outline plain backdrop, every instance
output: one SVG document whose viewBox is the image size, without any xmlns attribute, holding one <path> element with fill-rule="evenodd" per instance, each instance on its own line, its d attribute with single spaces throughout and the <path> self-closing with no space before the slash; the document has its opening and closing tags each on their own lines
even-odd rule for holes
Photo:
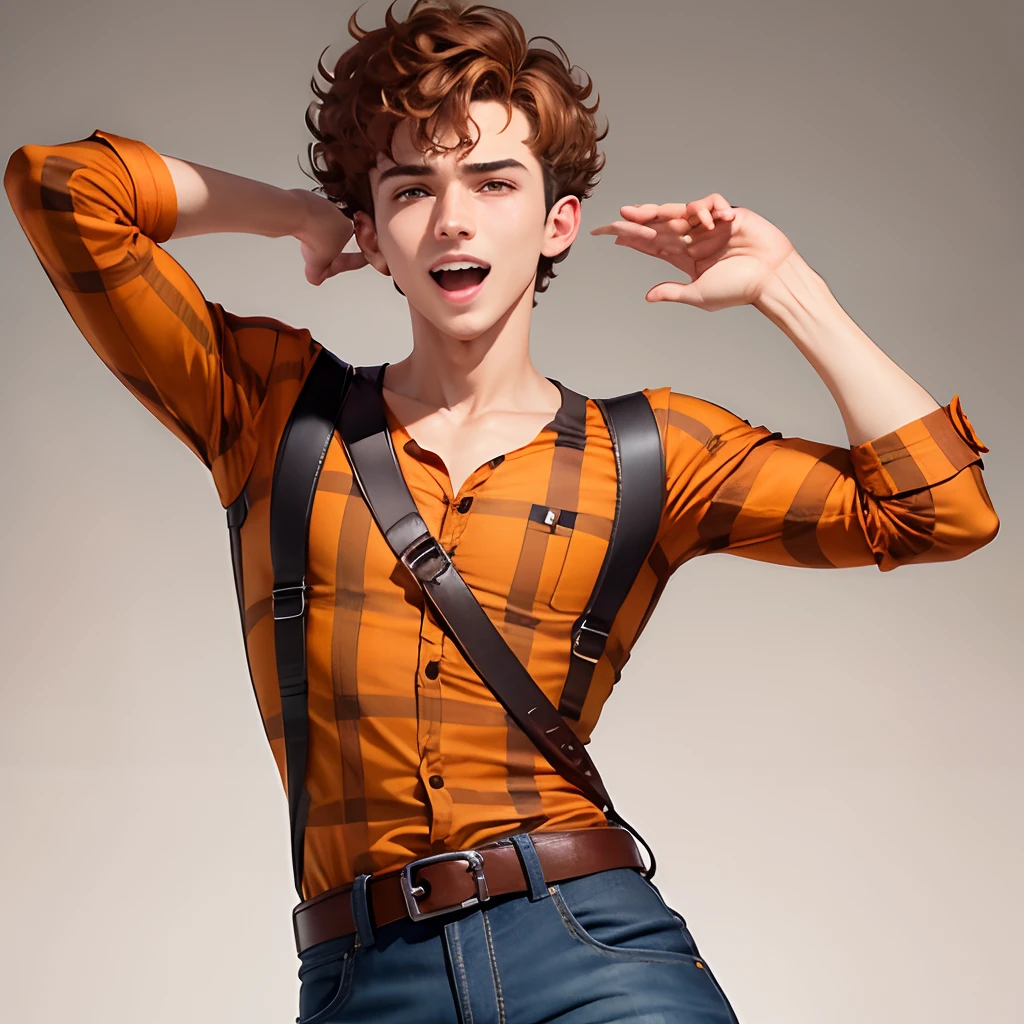
<svg viewBox="0 0 1024 1024">
<path fill-rule="evenodd" d="M 1024 864 L 1021 632 L 1021 80 L 1022 12 L 1002 2 L 601 2 L 507 0 L 529 35 L 551 35 L 596 82 L 608 162 L 570 255 L 533 314 L 533 355 L 540 370 L 596 397 L 669 384 L 786 434 L 846 446 L 844 424 L 828 391 L 783 333 L 750 306 L 715 312 L 643 300 L 651 284 L 682 277 L 666 264 L 587 233 L 629 203 L 684 202 L 717 192 L 778 224 L 862 328 L 943 405 L 957 392 L 989 452 L 984 477 L 1003 525 L 996 541 L 961 562 L 827 571 L 767 565 L 721 554 L 690 561 L 672 581 L 607 707 L 591 749 L 620 808 L 656 846 L 662 892 L 681 911 L 744 1024 L 936 1024 L 1019 1019 Z M 4 334 L 0 381 L 2 577 L 0 1018 L 25 1022 L 286 1022 L 298 1012 L 286 802 L 261 726 L 244 663 L 223 513 L 205 468 L 112 377 L 75 329 L 5 202 L 0 210 Z M 309 80 L 324 46 L 331 61 L 347 46 L 348 2 L 57 0 L 5 9 L 0 72 L 3 159 L 21 145 L 79 140 L 98 128 L 145 141 L 159 151 L 288 187 L 303 186 Z M 396 361 L 412 343 L 406 301 L 370 267 L 315 288 L 305 282 L 297 241 L 222 234 L 167 243 L 209 298 L 240 314 L 267 314 L 302 327 L 350 362 Z M 359 15 L 365 28 L 382 25 L 385 2 L 370 0 Z"/>
</svg>

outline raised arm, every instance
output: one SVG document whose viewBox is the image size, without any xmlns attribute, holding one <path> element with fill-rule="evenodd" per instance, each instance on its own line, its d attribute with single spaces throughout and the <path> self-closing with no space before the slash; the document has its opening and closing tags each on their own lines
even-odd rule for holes
<svg viewBox="0 0 1024 1024">
<path fill-rule="evenodd" d="M 662 259 L 691 276 L 691 283 L 663 282 L 648 290 L 648 301 L 674 301 L 711 311 L 751 303 L 779 326 L 809 360 L 837 401 L 847 429 L 849 448 L 782 436 L 709 402 L 664 390 L 648 394 L 661 426 L 666 454 L 668 499 L 654 556 L 662 577 L 696 554 L 718 551 L 789 565 L 824 568 L 875 564 L 884 572 L 909 563 L 957 559 L 993 540 L 1000 525 L 982 478 L 982 445 L 955 397 L 943 408 L 866 336 L 776 226 L 747 208 L 732 207 L 718 192 L 690 203 L 622 207 L 623 220 L 600 226 L 590 233 L 615 235 L 617 242 Z"/>
<path fill-rule="evenodd" d="M 331 202 L 305 189 L 281 189 L 263 182 L 161 154 L 173 182 L 177 198 L 177 220 L 171 239 L 210 233 L 235 232 L 258 234 L 270 237 L 294 236 L 299 240 L 308 282 L 317 285 L 341 272 L 367 266 L 367 260 L 361 252 L 342 252 L 353 233 L 353 222 Z"/>
<path fill-rule="evenodd" d="M 352 232 L 348 221 L 332 204 L 302 190 L 287 190 L 160 155 L 144 143 L 97 130 L 85 140 L 50 146 L 26 145 L 10 156 L 3 182 L 14 212 L 48 277 L 87 341 L 117 378 L 210 468 L 222 503 L 227 507 L 241 489 L 255 456 L 258 438 L 255 422 L 273 384 L 303 378 L 320 347 L 307 332 L 269 318 L 237 316 L 205 298 L 190 276 L 159 244 L 172 237 L 216 231 L 234 231 L 315 239 L 317 253 L 336 243 L 339 251 Z"/>
</svg>

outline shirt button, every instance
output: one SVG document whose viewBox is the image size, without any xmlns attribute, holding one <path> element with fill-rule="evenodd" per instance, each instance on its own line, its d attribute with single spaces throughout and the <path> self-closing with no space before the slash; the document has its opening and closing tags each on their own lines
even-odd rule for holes
<svg viewBox="0 0 1024 1024">
<path fill-rule="evenodd" d="M 431 661 L 426 664 L 424 672 L 427 678 L 432 680 L 437 678 L 439 673 L 439 661 Z"/>
<path fill-rule="evenodd" d="M 459 512 L 464 514 L 468 512 L 473 502 L 473 497 L 467 496 L 462 499 L 457 507 Z"/>
<path fill-rule="evenodd" d="M 433 775 L 429 777 L 429 784 L 432 788 L 437 789 L 443 788 L 444 784 L 444 780 L 442 776 L 438 775 Z"/>
</svg>

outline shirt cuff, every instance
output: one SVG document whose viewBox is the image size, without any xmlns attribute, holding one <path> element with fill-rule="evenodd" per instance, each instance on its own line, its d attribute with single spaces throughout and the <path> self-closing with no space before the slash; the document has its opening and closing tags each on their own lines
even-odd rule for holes
<svg viewBox="0 0 1024 1024">
<path fill-rule="evenodd" d="M 145 143 L 96 129 L 90 138 L 102 138 L 111 145 L 128 170 L 134 186 L 136 207 L 134 222 L 142 234 L 159 243 L 166 241 L 173 233 L 177 220 L 177 193 L 169 171 L 162 157 L 153 149 Z"/>
<path fill-rule="evenodd" d="M 955 394 L 950 403 L 887 434 L 851 448 L 851 457 L 857 476 L 868 492 L 877 497 L 892 497 L 925 487 L 936 485 L 953 476 L 972 463 L 981 462 L 980 453 L 990 451 L 981 442 L 961 407 L 959 396 Z"/>
</svg>

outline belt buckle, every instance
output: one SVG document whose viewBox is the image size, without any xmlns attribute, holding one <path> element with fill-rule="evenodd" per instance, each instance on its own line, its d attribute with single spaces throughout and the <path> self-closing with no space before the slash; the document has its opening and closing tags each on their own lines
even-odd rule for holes
<svg viewBox="0 0 1024 1024">
<path fill-rule="evenodd" d="M 309 589 L 303 577 L 302 582 L 296 585 L 282 585 L 272 590 L 272 611 L 273 619 L 277 621 L 300 618 L 305 614 L 306 608 L 305 592 Z M 290 607 L 290 612 L 285 610 L 284 602 L 293 602 Z M 298 610 L 294 610 L 295 606 L 294 601 L 298 601 Z"/>
<path fill-rule="evenodd" d="M 478 851 L 472 849 L 463 851 L 445 853 L 420 858 L 409 863 L 402 870 L 400 877 L 401 888 L 410 919 L 416 921 L 423 920 L 453 911 L 477 905 L 490 899 L 483 868 L 485 859 Z M 462 860 L 467 861 L 467 870 L 472 871 L 478 894 L 462 902 L 427 912 L 421 911 L 417 900 L 426 894 L 426 889 L 413 883 L 413 872 L 419 868 L 435 863 Z"/>
<path fill-rule="evenodd" d="M 572 653 L 584 661 L 596 664 L 604 650 L 609 637 L 609 633 L 583 622 L 579 627 L 572 644 Z"/>
</svg>

